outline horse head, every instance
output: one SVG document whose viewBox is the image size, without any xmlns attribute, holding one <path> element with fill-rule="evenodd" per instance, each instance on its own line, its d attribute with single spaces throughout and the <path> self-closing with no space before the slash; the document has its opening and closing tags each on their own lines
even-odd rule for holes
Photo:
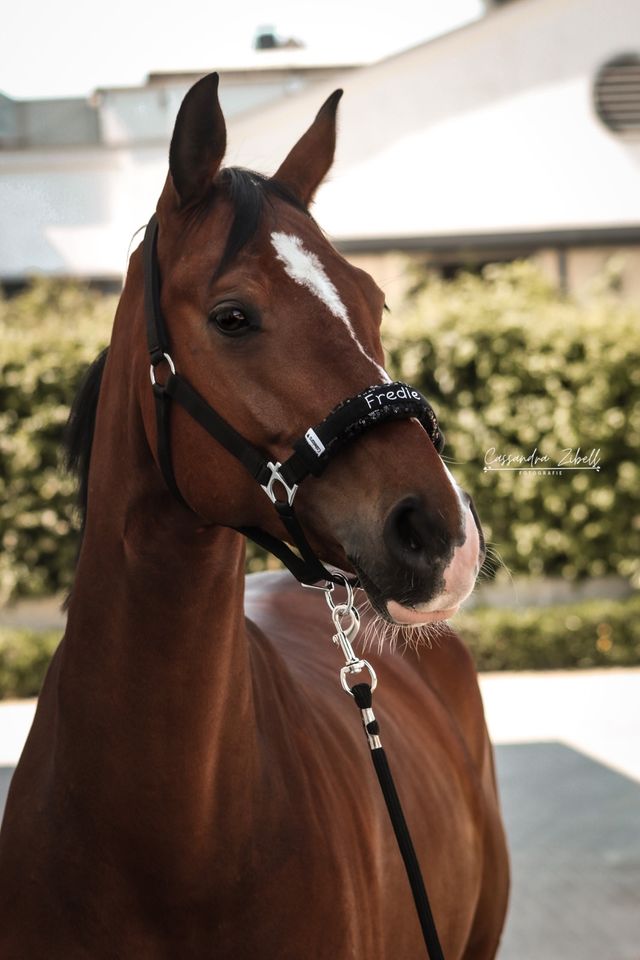
<svg viewBox="0 0 640 960">
<path fill-rule="evenodd" d="M 223 165 L 227 133 L 217 94 L 218 77 L 214 73 L 197 82 L 182 101 L 171 143 L 169 174 L 157 208 L 157 259 L 161 284 L 160 304 L 171 342 L 172 361 L 205 400 L 251 444 L 277 462 L 286 460 L 296 439 L 343 401 L 376 384 L 389 383 L 379 332 L 385 297 L 371 277 L 345 260 L 318 227 L 308 208 L 333 162 L 336 138 L 336 113 L 342 91 L 332 94 L 272 178 Z M 321 475 L 301 485 L 296 501 L 297 516 L 314 551 L 324 561 L 357 574 L 376 610 L 389 621 L 414 625 L 447 618 L 472 590 L 483 554 L 483 537 L 470 498 L 459 489 L 422 424 L 413 418 L 378 425 L 340 452 Z M 260 528 L 280 540 L 289 539 L 270 501 L 238 460 L 212 439 L 186 411 L 176 405 L 171 432 L 172 461 L 177 489 L 199 524 Z M 157 450 L 155 408 L 147 382 L 139 396 L 150 449 Z"/>
</svg>

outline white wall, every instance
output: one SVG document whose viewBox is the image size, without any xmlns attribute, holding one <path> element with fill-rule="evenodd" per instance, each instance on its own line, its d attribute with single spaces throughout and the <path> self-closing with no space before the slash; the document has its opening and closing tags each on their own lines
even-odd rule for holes
<svg viewBox="0 0 640 960">
<path fill-rule="evenodd" d="M 3 279 L 10 280 L 41 273 L 117 279 L 124 273 L 128 248 L 132 235 L 152 214 L 166 175 L 166 146 L 160 147 L 141 147 L 134 149 L 82 149 L 61 151 L 3 152 L 0 156 L 0 208 L 2 212 L 2 230 L 0 234 L 0 262 Z"/>
<path fill-rule="evenodd" d="M 150 218 L 166 177 L 168 146 L 178 108 L 190 82 L 186 80 L 155 84 L 140 89 L 111 89 L 97 92 L 95 99 L 101 144 L 0 150 L 0 280 L 20 280 L 36 273 L 99 278 L 119 278 L 123 275 L 132 234 Z M 296 71 L 281 69 L 222 80 L 221 101 L 227 119 L 245 110 L 256 111 L 277 99 L 294 96 L 300 89 L 317 81 L 320 70 Z"/>
<path fill-rule="evenodd" d="M 110 146 L 154 141 L 168 144 L 180 104 L 193 80 L 185 80 L 168 83 L 155 83 L 144 88 L 110 89 L 98 92 L 97 99 L 102 142 Z M 271 104 L 308 86 L 309 82 L 303 75 L 293 77 L 285 71 L 271 71 L 269 76 L 262 73 L 259 78 L 253 79 L 249 76 L 243 80 L 222 78 L 219 93 L 222 109 L 227 119 L 244 112 Z"/>
<path fill-rule="evenodd" d="M 322 225 L 336 238 L 472 233 L 640 223 L 640 142 L 622 139 L 606 130 L 592 111 L 591 86 L 598 67 L 612 57 L 630 50 L 640 51 L 640 4 L 635 0 L 519 0 L 476 23 L 349 76 L 340 109 L 340 133 L 336 164 L 329 182 L 319 193 L 315 213 Z M 256 117 L 231 121 L 229 138 L 234 161 L 271 171 L 292 140 L 310 122 L 319 104 L 338 84 L 330 83 L 301 95 L 292 104 L 276 106 Z"/>
</svg>

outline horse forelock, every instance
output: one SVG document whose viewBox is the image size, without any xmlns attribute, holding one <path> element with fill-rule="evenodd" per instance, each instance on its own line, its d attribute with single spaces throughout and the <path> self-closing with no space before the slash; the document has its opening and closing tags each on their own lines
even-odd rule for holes
<svg viewBox="0 0 640 960">
<path fill-rule="evenodd" d="M 233 208 L 233 220 L 221 258 L 216 268 L 214 277 L 219 276 L 230 265 L 256 234 L 261 224 L 266 203 L 273 205 L 274 200 L 279 200 L 293 207 L 312 219 L 308 209 L 287 186 L 277 180 L 247 169 L 238 167 L 231 167 L 222 169 L 213 186 L 222 191 L 230 201 Z"/>
</svg>

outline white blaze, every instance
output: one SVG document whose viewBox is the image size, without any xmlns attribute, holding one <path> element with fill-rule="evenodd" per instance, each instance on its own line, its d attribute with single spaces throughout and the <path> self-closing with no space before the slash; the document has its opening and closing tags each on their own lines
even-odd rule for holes
<svg viewBox="0 0 640 960">
<path fill-rule="evenodd" d="M 272 232 L 271 239 L 278 259 L 283 263 L 286 273 L 297 283 L 305 287 L 321 300 L 334 316 L 343 322 L 350 336 L 360 351 L 375 367 L 384 382 L 391 382 L 388 374 L 366 351 L 360 342 L 350 321 L 347 310 L 334 284 L 327 275 L 319 258 L 312 252 L 305 249 L 299 237 L 279 232 Z"/>
</svg>

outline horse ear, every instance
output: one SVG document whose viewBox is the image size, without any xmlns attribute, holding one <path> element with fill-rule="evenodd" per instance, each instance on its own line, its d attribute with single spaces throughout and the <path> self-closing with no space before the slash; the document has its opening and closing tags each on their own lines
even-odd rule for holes
<svg viewBox="0 0 640 960">
<path fill-rule="evenodd" d="M 336 142 L 336 114 L 338 105 L 343 93 L 343 89 L 337 89 L 326 101 L 320 109 L 312 125 L 294 146 L 273 177 L 286 185 L 301 202 L 308 205 L 331 167 L 334 158 Z"/>
<path fill-rule="evenodd" d="M 219 75 L 213 72 L 199 80 L 187 93 L 179 109 L 169 150 L 169 164 L 172 180 L 182 205 L 193 204 L 202 198 L 209 189 L 220 167 L 226 148 L 226 127 L 218 97 Z"/>
</svg>

